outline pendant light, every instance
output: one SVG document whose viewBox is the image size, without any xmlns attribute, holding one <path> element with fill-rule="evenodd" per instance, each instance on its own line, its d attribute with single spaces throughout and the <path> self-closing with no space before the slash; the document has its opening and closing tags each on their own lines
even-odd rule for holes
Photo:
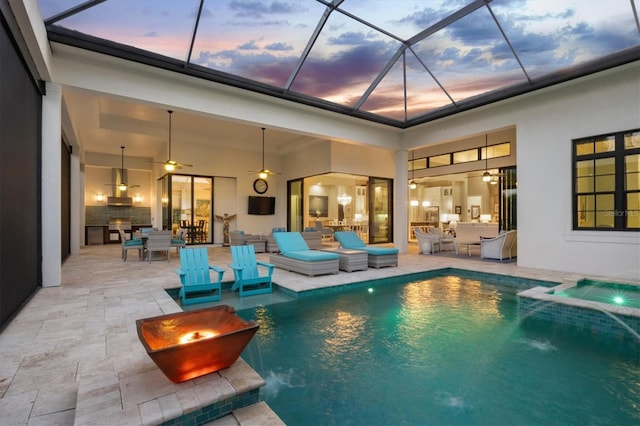
<svg viewBox="0 0 640 426">
<path fill-rule="evenodd" d="M 169 117 L 168 122 L 168 157 L 167 161 L 163 162 L 157 162 L 163 165 L 164 169 L 168 172 L 172 172 L 183 167 L 194 167 L 190 164 L 180 163 L 172 159 L 171 155 L 172 141 L 172 118 L 173 110 L 167 110 L 168 116 Z"/>
<path fill-rule="evenodd" d="M 488 171 L 488 137 L 486 133 L 485 135 L 485 171 L 482 176 L 482 178 L 483 182 L 487 183 L 491 182 L 492 178 L 490 173 Z"/>
<path fill-rule="evenodd" d="M 165 163 L 164 167 L 166 171 L 174 171 L 176 167 L 176 166 L 171 160 L 171 147 L 172 125 L 172 115 L 173 111 L 172 110 L 168 110 L 169 117 L 168 148 L 168 159 Z"/>
<path fill-rule="evenodd" d="M 265 179 L 267 178 L 269 174 L 269 170 L 265 168 L 264 164 L 265 154 L 265 128 L 263 127 L 261 128 L 262 132 L 262 167 L 258 174 L 258 175 L 261 179 Z"/>
<path fill-rule="evenodd" d="M 263 127 L 261 128 L 262 132 L 262 166 L 261 170 L 257 171 L 258 175 L 259 178 L 264 180 L 268 178 L 268 176 L 275 174 L 279 174 L 279 173 L 269 170 L 265 168 L 265 128 Z M 255 171 L 251 171 L 249 172 L 255 173 Z"/>
<path fill-rule="evenodd" d="M 412 189 L 416 189 L 417 187 L 417 185 L 414 178 L 415 168 L 414 159 L 414 155 L 415 151 L 413 149 L 412 152 L 411 164 L 412 172 L 412 177 L 410 181 L 409 182 L 409 188 Z"/>
<path fill-rule="evenodd" d="M 124 174 L 125 176 L 124 169 L 124 152 L 125 146 L 121 146 L 121 162 L 120 177 L 120 181 L 117 185 L 118 189 L 121 191 L 126 191 L 130 188 L 140 187 L 138 186 L 140 185 L 128 185 L 124 180 Z"/>
</svg>

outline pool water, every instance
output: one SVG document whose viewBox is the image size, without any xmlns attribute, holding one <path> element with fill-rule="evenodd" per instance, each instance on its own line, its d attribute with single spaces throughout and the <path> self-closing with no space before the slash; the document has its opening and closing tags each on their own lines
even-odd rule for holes
<svg viewBox="0 0 640 426">
<path fill-rule="evenodd" d="M 563 424 L 640 425 L 640 345 L 623 345 L 614 340 L 537 320 L 519 321 L 515 293 L 522 289 L 498 283 L 448 276 L 402 284 L 358 289 L 353 292 L 302 299 L 238 312 L 243 318 L 256 320 L 262 326 L 243 354 L 244 358 L 267 382 L 260 395 L 287 425 L 398 425 L 449 424 L 454 425 L 501 424 L 520 425 Z"/>
<path fill-rule="evenodd" d="M 640 309 L 640 287 L 636 286 L 587 280 L 581 280 L 576 286 L 560 291 L 554 292 L 554 295 L 562 297 L 569 297 L 609 304 L 613 305 Z"/>
</svg>

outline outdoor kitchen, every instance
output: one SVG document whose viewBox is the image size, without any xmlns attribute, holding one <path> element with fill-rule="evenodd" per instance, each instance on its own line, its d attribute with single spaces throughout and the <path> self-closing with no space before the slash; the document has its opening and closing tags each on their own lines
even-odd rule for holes
<svg viewBox="0 0 640 426">
<path fill-rule="evenodd" d="M 106 167 L 92 167 L 88 166 L 85 170 L 86 176 L 85 201 L 85 245 L 121 243 L 119 230 L 123 230 L 129 239 L 139 228 L 152 227 L 152 222 L 150 201 L 151 172 L 146 170 L 131 170 Z M 118 185 L 126 181 L 130 186 L 126 189 L 120 189 Z"/>
</svg>

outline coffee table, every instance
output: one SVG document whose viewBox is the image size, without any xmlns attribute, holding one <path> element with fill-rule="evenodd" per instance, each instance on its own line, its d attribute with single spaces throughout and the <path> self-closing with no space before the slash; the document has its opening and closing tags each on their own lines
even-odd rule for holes
<svg viewBox="0 0 640 426">
<path fill-rule="evenodd" d="M 471 256 L 471 247 L 474 246 L 480 246 L 482 242 L 478 241 L 456 241 L 455 244 L 455 251 L 457 256 L 459 253 L 459 246 L 462 245 L 466 245 L 467 247 L 467 251 L 469 256 Z"/>
</svg>

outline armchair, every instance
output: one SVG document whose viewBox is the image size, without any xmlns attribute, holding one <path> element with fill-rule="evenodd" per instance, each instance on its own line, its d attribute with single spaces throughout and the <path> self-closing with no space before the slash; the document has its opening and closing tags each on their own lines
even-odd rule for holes
<svg viewBox="0 0 640 426">
<path fill-rule="evenodd" d="M 436 246 L 438 251 L 441 249 L 440 242 L 436 236 L 427 232 L 426 232 L 421 229 L 416 227 L 414 230 L 414 233 L 418 242 L 418 254 L 434 254 L 436 250 Z"/>
<path fill-rule="evenodd" d="M 441 251 L 445 250 L 445 246 L 450 246 L 450 250 L 454 250 L 454 236 L 450 234 L 444 233 L 440 228 L 432 227 L 428 227 L 428 233 L 431 234 L 437 238 L 440 245 L 440 249 Z"/>
<path fill-rule="evenodd" d="M 481 259 L 497 259 L 502 260 L 507 258 L 510 259 L 516 254 L 511 252 L 513 247 L 514 249 L 518 231 L 512 230 L 500 234 L 493 238 L 487 238 L 481 239 Z"/>
</svg>

